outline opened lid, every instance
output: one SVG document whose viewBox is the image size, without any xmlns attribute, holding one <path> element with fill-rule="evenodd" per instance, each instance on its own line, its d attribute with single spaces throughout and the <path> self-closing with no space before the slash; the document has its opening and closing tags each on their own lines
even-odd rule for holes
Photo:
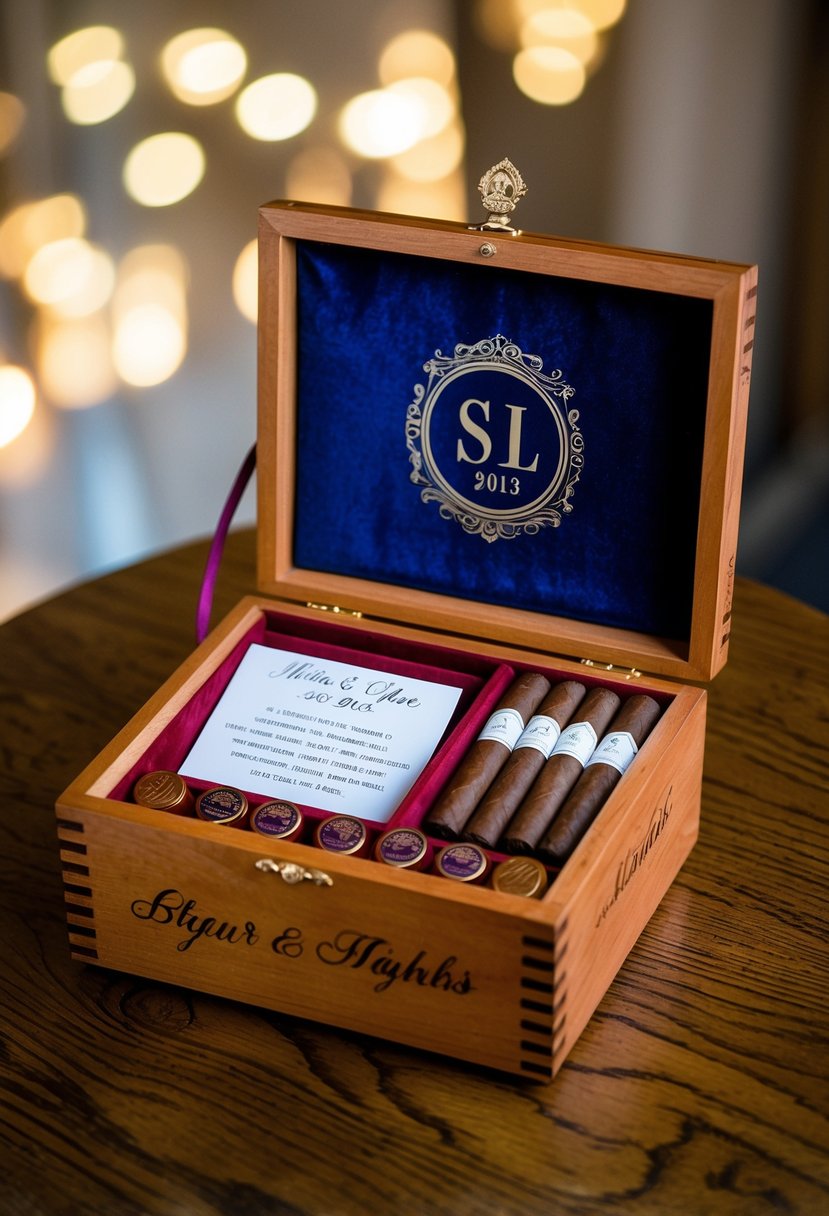
<svg viewBox="0 0 829 1216">
<path fill-rule="evenodd" d="M 260 211 L 259 587 L 283 598 L 334 604 L 379 617 L 662 674 L 709 678 L 726 660 L 757 276 L 753 268 L 528 235 L 488 234 L 457 225 L 292 203 L 273 203 Z"/>
</svg>

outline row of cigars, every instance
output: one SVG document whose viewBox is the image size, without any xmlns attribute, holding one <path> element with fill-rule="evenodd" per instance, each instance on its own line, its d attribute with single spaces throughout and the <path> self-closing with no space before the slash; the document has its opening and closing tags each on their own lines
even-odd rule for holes
<svg viewBox="0 0 829 1216">
<path fill-rule="evenodd" d="M 302 810 L 292 802 L 276 799 L 252 808 L 245 793 L 226 785 L 194 793 L 180 774 L 161 770 L 143 774 L 134 785 L 133 798 L 140 805 L 230 826 L 245 827 L 275 840 L 303 840 L 329 852 L 367 857 L 395 867 L 429 871 L 461 882 L 488 883 L 499 890 L 539 897 L 550 883 L 547 867 L 561 865 L 572 852 L 645 741 L 660 715 L 661 706 L 645 693 L 622 698 L 612 689 L 566 680 L 553 684 L 545 675 L 528 671 L 514 679 L 420 826 L 397 826 L 373 837 L 362 819 L 348 815 L 328 815 L 310 829 Z M 516 855 L 504 860 L 492 859 L 491 852 Z M 449 842 L 437 850 L 429 838 Z"/>
<path fill-rule="evenodd" d="M 568 858 L 647 738 L 661 713 L 658 702 L 646 694 L 634 694 L 624 699 L 607 687 L 588 688 L 577 680 L 552 683 L 540 673 L 525 672 L 512 683 L 424 821 L 430 834 L 449 840 L 462 839 L 504 852 L 536 855 L 548 864 L 560 865 Z"/>
</svg>

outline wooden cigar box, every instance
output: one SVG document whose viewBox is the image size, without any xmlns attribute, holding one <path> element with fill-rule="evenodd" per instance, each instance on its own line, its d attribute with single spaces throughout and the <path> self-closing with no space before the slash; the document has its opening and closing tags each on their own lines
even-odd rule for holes
<svg viewBox="0 0 829 1216">
<path fill-rule="evenodd" d="M 554 1077 L 692 848 L 698 833 L 706 706 L 704 684 L 726 662 L 756 295 L 756 268 L 513 232 L 288 202 L 260 209 L 258 593 L 245 598 L 61 796 L 57 811 L 72 957 L 460 1058 L 541 1082 Z M 368 821 L 369 838 L 396 822 L 418 826 L 513 676 L 525 670 L 653 695 L 664 708 L 658 723 L 581 841 L 539 900 L 319 849 L 307 837 L 291 843 L 134 804 L 133 784 L 149 770 L 178 770 L 252 643 L 321 658 L 335 654 L 370 668 L 456 680 L 464 691 L 436 751 L 387 824 Z M 324 816 L 308 783 L 296 792 L 310 828 Z M 342 811 L 361 814 L 357 779 L 342 794 Z M 253 776 L 244 790 L 252 804 L 270 797 Z"/>
</svg>

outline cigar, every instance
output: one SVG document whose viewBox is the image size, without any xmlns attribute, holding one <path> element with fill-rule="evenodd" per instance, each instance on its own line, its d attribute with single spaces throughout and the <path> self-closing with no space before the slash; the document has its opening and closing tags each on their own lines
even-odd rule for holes
<svg viewBox="0 0 829 1216">
<path fill-rule="evenodd" d="M 493 848 L 544 764 L 549 758 L 562 730 L 587 693 L 586 686 L 574 681 L 566 681 L 556 685 L 540 705 L 516 743 L 511 754 L 468 822 L 462 834 L 464 839 Z"/>
<path fill-rule="evenodd" d="M 525 672 L 511 684 L 477 738 L 470 747 L 455 773 L 425 820 L 426 830 L 433 835 L 449 840 L 456 840 L 470 816 L 506 761 L 530 717 L 550 688 L 550 681 L 539 673 Z"/>
<path fill-rule="evenodd" d="M 569 856 L 646 739 L 662 710 L 654 698 L 644 695 L 636 695 L 629 698 L 614 719 L 608 732 L 601 741 L 554 822 L 539 844 L 538 851 L 543 857 L 560 863 Z"/>
<path fill-rule="evenodd" d="M 567 726 L 527 795 L 510 822 L 503 836 L 503 847 L 511 853 L 527 853 L 532 851 L 541 839 L 572 788 L 580 776 L 598 741 L 621 703 L 619 696 L 610 689 L 597 687 L 589 692 L 579 708 L 578 721 Z"/>
</svg>

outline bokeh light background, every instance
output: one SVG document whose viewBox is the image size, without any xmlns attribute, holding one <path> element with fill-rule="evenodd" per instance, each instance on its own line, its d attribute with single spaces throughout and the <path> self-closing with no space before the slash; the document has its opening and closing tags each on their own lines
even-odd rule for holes
<svg viewBox="0 0 829 1216">
<path fill-rule="evenodd" d="M 255 436 L 256 211 L 264 200 L 287 197 L 460 220 L 481 218 L 475 187 L 482 170 L 508 154 L 531 187 L 520 221 L 527 229 L 760 262 L 766 343 L 749 452 L 749 473 L 759 484 L 779 453 L 785 286 L 790 263 L 785 169 L 809 2 L 713 0 L 389 0 L 217 3 L 4 1 L 0 19 L 0 618 L 65 584 L 211 530 L 238 464 Z M 247 494 L 239 519 L 253 521 L 253 498 Z"/>
</svg>

